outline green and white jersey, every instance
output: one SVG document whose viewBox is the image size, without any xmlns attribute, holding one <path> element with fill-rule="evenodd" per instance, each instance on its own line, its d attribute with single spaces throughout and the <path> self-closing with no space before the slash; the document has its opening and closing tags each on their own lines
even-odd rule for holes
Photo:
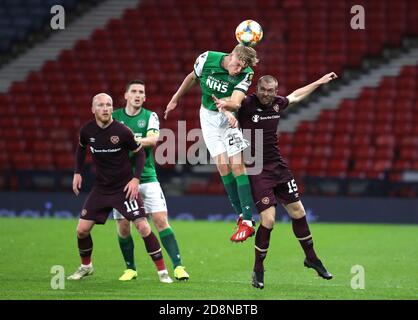
<svg viewBox="0 0 418 320">
<path fill-rule="evenodd" d="M 120 108 L 114 111 L 112 115 L 114 119 L 124 124 L 132 130 L 136 138 L 142 138 L 147 136 L 148 132 L 159 133 L 159 119 L 156 113 L 142 107 L 140 113 L 134 116 L 131 116 L 126 113 L 125 108 Z M 151 147 L 145 147 L 144 149 L 146 156 L 146 160 L 140 183 L 158 182 L 155 166 L 153 151 Z M 129 155 L 133 172 L 135 172 L 135 154 L 131 152 Z"/>
<path fill-rule="evenodd" d="M 214 111 L 218 111 L 212 97 L 212 93 L 218 98 L 230 97 L 235 89 L 246 93 L 250 87 L 254 72 L 250 67 L 245 68 L 241 73 L 236 76 L 230 76 L 227 70 L 222 67 L 221 63 L 223 59 L 228 54 L 220 52 L 208 51 L 198 57 L 194 65 L 194 72 L 199 80 L 202 91 L 202 99 L 201 101 L 204 108 Z"/>
</svg>

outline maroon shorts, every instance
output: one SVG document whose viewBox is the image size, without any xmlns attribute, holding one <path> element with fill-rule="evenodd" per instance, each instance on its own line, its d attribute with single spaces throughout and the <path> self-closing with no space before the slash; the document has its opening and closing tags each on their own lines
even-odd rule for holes
<svg viewBox="0 0 418 320">
<path fill-rule="evenodd" d="M 258 175 L 250 175 L 249 177 L 252 191 L 253 199 L 259 213 L 267 209 L 272 206 L 276 206 L 278 202 L 285 205 L 295 202 L 300 200 L 296 183 L 292 174 L 288 168 L 285 168 L 275 163 L 269 163 L 263 165 L 263 171 Z"/>
<path fill-rule="evenodd" d="M 88 196 L 83 206 L 83 208 L 80 214 L 80 219 L 91 220 L 95 221 L 98 224 L 104 224 L 106 221 L 113 208 L 123 215 L 127 220 L 132 221 L 138 218 L 148 217 L 146 213 L 145 213 L 143 201 L 139 196 L 137 200 L 131 201 L 125 198 L 126 192 L 120 192 L 112 194 L 102 194 L 93 189 Z"/>
</svg>

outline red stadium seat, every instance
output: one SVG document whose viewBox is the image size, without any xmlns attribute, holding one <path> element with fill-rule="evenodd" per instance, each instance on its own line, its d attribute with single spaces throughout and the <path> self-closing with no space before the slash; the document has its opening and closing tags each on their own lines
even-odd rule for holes
<svg viewBox="0 0 418 320">
<path fill-rule="evenodd" d="M 317 146 L 328 146 L 331 142 L 333 137 L 332 137 L 331 133 L 327 132 L 317 132 L 319 133 L 315 133 L 312 143 Z"/>
<path fill-rule="evenodd" d="M 351 139 L 349 135 L 350 132 L 342 133 L 338 133 L 336 130 L 335 134 L 336 133 L 333 137 L 332 145 L 334 149 L 340 147 L 346 147 L 350 145 L 351 143 Z"/>
<path fill-rule="evenodd" d="M 370 145 L 371 147 L 371 138 L 369 135 L 359 134 L 358 135 L 357 131 L 355 135 L 351 137 L 351 144 L 353 148 L 362 148 L 360 149 L 368 148 Z"/>
<path fill-rule="evenodd" d="M 414 147 L 411 147 L 405 146 L 400 149 L 400 159 L 407 160 L 418 160 L 418 149 Z"/>
<path fill-rule="evenodd" d="M 59 154 L 55 156 L 54 162 L 54 166 L 59 170 L 72 170 L 74 167 L 74 159 L 72 155 L 66 154 Z"/>
<path fill-rule="evenodd" d="M 53 157 L 51 154 L 41 153 L 35 153 L 33 156 L 33 162 L 34 166 L 36 169 L 47 170 L 53 170 L 54 168 L 53 161 Z"/>
<path fill-rule="evenodd" d="M 374 147 L 366 146 L 354 146 L 352 147 L 353 155 L 354 155 L 356 159 L 370 159 L 374 157 L 376 151 Z"/>
<path fill-rule="evenodd" d="M 310 159 L 307 165 L 307 174 L 313 176 L 323 176 L 325 175 L 328 163 L 327 158 L 322 157 L 318 157 L 316 158 L 310 158 Z"/>
<path fill-rule="evenodd" d="M 352 154 L 350 149 L 348 146 L 340 145 L 334 145 L 336 146 L 332 146 L 331 153 L 331 158 L 334 159 L 341 159 L 348 160 L 348 159 L 351 155 Z"/>
<path fill-rule="evenodd" d="M 28 153 L 14 153 L 12 156 L 12 164 L 14 168 L 23 170 L 32 169 L 33 169 L 32 156 Z"/>
<path fill-rule="evenodd" d="M 298 173 L 299 174 L 303 175 L 306 171 L 306 167 L 308 163 L 308 160 L 305 158 L 294 158 L 292 157 L 289 164 L 293 171 Z"/>
<path fill-rule="evenodd" d="M 371 169 L 373 169 L 371 170 L 378 173 L 382 173 L 387 170 L 391 168 L 392 164 L 393 163 L 389 160 L 376 160 L 378 161 L 374 162 Z"/>
<path fill-rule="evenodd" d="M 292 158 L 295 157 L 297 158 L 308 157 L 312 154 L 312 147 L 309 145 L 297 145 L 290 150 L 292 150 L 291 155 Z M 288 153 L 282 152 L 284 153 L 282 154 L 290 154 Z"/>
<path fill-rule="evenodd" d="M 299 145 L 310 144 L 314 139 L 313 135 L 311 133 L 301 132 L 298 131 L 295 135 L 293 139 L 293 143 L 296 145 Z"/>
<path fill-rule="evenodd" d="M 0 153 L 0 170 L 5 170 L 3 171 L 10 170 L 12 166 L 12 165 L 10 160 L 8 154 L 4 153 Z"/>
<path fill-rule="evenodd" d="M 333 157 L 328 164 L 327 169 L 327 175 L 332 177 L 336 177 L 343 178 L 346 176 L 347 172 L 348 161 L 345 157 L 343 158 Z"/>
<path fill-rule="evenodd" d="M 393 159 L 394 155 L 394 149 L 395 148 L 383 146 L 385 147 L 377 147 L 375 152 L 374 157 L 375 159 L 384 160 L 388 160 Z"/>
</svg>

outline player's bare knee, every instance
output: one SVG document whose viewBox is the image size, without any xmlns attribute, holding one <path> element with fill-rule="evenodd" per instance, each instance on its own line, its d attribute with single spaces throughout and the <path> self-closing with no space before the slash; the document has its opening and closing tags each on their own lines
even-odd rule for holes
<svg viewBox="0 0 418 320">
<path fill-rule="evenodd" d="M 223 176 L 228 175 L 231 171 L 231 170 L 228 164 L 226 163 L 218 163 L 217 166 L 217 168 L 221 176 Z"/>
<path fill-rule="evenodd" d="M 137 229 L 143 238 L 149 235 L 151 231 L 151 229 L 149 225 L 147 220 L 144 218 L 138 218 L 140 219 L 136 219 L 135 222 L 134 222 Z"/>
<path fill-rule="evenodd" d="M 303 206 L 298 206 L 295 208 L 291 208 L 293 209 L 289 212 L 291 217 L 291 218 L 295 219 L 299 219 L 305 216 L 306 214 L 306 213 Z"/>
<path fill-rule="evenodd" d="M 156 228 L 159 232 L 168 228 L 169 226 L 168 221 L 166 215 L 165 217 L 161 215 L 155 216 L 154 215 L 152 216 L 153 222 Z"/>
<path fill-rule="evenodd" d="M 242 175 L 242 174 L 246 173 L 245 165 L 243 164 L 232 164 L 231 167 L 233 173 L 235 177 L 238 176 Z"/>
<path fill-rule="evenodd" d="M 265 216 L 260 217 L 261 221 L 261 223 L 265 228 L 272 229 L 274 226 L 275 222 L 275 218 L 269 215 L 265 215 Z"/>
<path fill-rule="evenodd" d="M 124 219 L 119 219 L 121 220 L 117 220 L 117 223 L 118 233 L 120 237 L 125 238 L 129 237 L 130 233 L 130 223 L 128 220 Z"/>
<path fill-rule="evenodd" d="M 89 230 L 82 228 L 77 228 L 77 236 L 79 239 L 83 239 L 87 237 L 88 237 L 89 233 L 90 235 L 90 230 Z"/>
<path fill-rule="evenodd" d="M 276 208 L 275 206 L 271 206 L 260 213 L 260 224 L 264 226 L 266 228 L 271 229 L 274 227 L 275 221 L 275 212 Z"/>
</svg>

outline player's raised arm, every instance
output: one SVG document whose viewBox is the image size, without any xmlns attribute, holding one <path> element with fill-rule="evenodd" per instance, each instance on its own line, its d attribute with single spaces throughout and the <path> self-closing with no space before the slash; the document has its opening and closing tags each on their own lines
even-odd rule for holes
<svg viewBox="0 0 418 320">
<path fill-rule="evenodd" d="M 316 81 L 308 85 L 303 87 L 296 90 L 286 97 L 289 101 L 289 105 L 299 102 L 305 98 L 320 86 L 329 82 L 332 80 L 337 78 L 337 75 L 333 72 L 332 72 L 325 75 Z"/>
<path fill-rule="evenodd" d="M 164 113 L 164 119 L 167 119 L 168 117 L 169 112 L 173 111 L 177 106 L 178 102 L 180 99 L 182 97 L 190 91 L 192 87 L 198 84 L 198 83 L 197 77 L 194 71 L 192 71 L 192 72 L 188 74 L 177 91 L 172 97 L 166 108 L 165 112 Z"/>
<path fill-rule="evenodd" d="M 77 144 L 76 154 L 75 159 L 76 157 L 76 164 L 73 179 L 73 183 L 72 188 L 73 186 L 73 191 L 78 197 L 81 188 L 82 180 L 81 173 L 85 159 L 86 155 L 86 147 L 82 144 L 81 140 L 81 136 L 80 139 L 78 146 Z"/>
</svg>

